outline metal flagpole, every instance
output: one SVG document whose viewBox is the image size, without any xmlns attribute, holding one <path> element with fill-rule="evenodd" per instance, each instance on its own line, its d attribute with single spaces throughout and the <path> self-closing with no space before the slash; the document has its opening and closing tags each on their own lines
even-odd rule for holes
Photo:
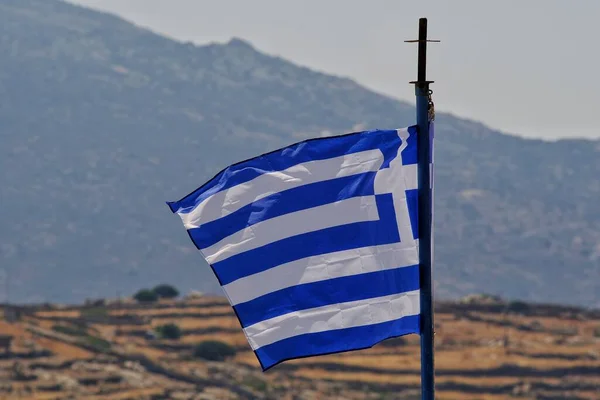
<svg viewBox="0 0 600 400">
<path fill-rule="evenodd" d="M 405 42 L 418 43 L 418 80 L 410 83 L 415 84 L 417 126 L 418 130 L 417 144 L 418 152 L 418 221 L 419 243 L 420 289 L 421 323 L 421 374 L 422 400 L 434 400 L 434 356 L 433 337 L 434 333 L 433 308 L 431 273 L 432 225 L 431 152 L 431 142 L 429 126 L 433 115 L 429 112 L 433 112 L 429 86 L 434 81 L 426 81 L 426 58 L 427 42 L 439 42 L 435 40 L 427 40 L 427 18 L 419 18 L 419 39 Z"/>
</svg>

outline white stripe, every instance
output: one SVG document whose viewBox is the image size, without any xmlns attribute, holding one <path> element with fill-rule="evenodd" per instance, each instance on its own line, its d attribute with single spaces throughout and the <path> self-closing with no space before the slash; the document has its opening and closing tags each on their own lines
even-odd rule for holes
<svg viewBox="0 0 600 400">
<path fill-rule="evenodd" d="M 408 206 L 406 199 L 406 191 L 418 188 L 418 164 L 402 165 L 402 151 L 407 145 L 407 140 L 410 133 L 406 130 L 398 130 L 398 134 L 402 141 L 398 154 L 390 163 L 389 168 L 383 169 L 377 173 L 375 180 L 375 194 L 388 193 L 392 193 L 397 225 L 401 240 L 404 244 L 418 246 L 413 237 L 413 235 Z"/>
<path fill-rule="evenodd" d="M 397 132 L 401 140 L 401 145 L 398 151 L 398 157 L 392 160 L 390 167 L 395 170 L 396 174 L 400 174 L 404 183 L 404 190 L 418 189 L 418 164 L 413 164 L 403 165 L 402 152 L 408 145 L 408 139 L 410 135 L 407 127 L 403 129 L 398 129 Z"/>
<path fill-rule="evenodd" d="M 244 329 L 246 335 L 253 350 L 293 336 L 339 329 L 363 326 L 391 321 L 407 316 L 418 315 L 420 311 L 419 300 L 419 290 L 404 293 L 363 300 L 331 305 L 290 313 L 257 323 Z"/>
<path fill-rule="evenodd" d="M 287 263 L 235 281 L 222 287 L 233 305 L 249 301 L 266 294 L 292 286 L 341 277 L 390 269 L 418 264 L 418 249 L 413 240 L 408 246 L 403 243 L 360 248 L 304 258 Z"/>
<path fill-rule="evenodd" d="M 357 222 L 374 221 L 379 219 L 375 196 L 364 196 L 351 198 L 291 213 L 286 214 L 257 223 L 227 237 L 209 247 L 201 250 L 209 264 L 223 260 L 237 254 L 260 247 L 275 241 L 305 233 Z"/>
<path fill-rule="evenodd" d="M 393 166 L 400 171 L 396 171 L 396 175 L 403 183 L 403 190 L 409 190 L 418 189 L 418 164 L 408 164 L 410 165 Z"/>
<path fill-rule="evenodd" d="M 295 165 L 285 170 L 265 173 L 252 180 L 217 193 L 204 200 L 189 213 L 178 213 L 187 229 L 196 228 L 202 224 L 212 221 L 230 214 L 251 203 L 272 194 L 308 184 L 336 178 L 349 176 L 361 173 L 378 171 L 383 162 L 383 154 L 379 149 L 375 149 L 323 160 L 312 161 Z"/>
</svg>

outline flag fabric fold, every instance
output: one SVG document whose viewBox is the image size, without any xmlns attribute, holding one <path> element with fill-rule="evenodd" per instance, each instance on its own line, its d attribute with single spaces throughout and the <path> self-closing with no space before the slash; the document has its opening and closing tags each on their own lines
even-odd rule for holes
<svg viewBox="0 0 600 400">
<path fill-rule="evenodd" d="M 264 371 L 285 360 L 368 348 L 388 338 L 419 332 L 419 295 L 418 216 L 416 126 L 401 129 L 366 131 L 305 141 L 229 166 L 205 184 L 180 200 L 167 203 L 172 212 L 179 215 L 192 241 L 213 270 L 236 314 L 250 345 Z"/>
</svg>

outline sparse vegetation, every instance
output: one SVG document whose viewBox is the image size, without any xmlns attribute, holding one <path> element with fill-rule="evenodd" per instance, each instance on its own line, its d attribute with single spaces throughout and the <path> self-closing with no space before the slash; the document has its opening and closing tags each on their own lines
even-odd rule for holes
<svg viewBox="0 0 600 400">
<path fill-rule="evenodd" d="M 200 343 L 194 347 L 194 355 L 195 357 L 210 361 L 223 361 L 228 358 L 235 356 L 236 350 L 230 345 L 226 343 L 219 341 L 213 340 L 209 340 Z"/>
<path fill-rule="evenodd" d="M 157 286 L 152 290 L 161 298 L 164 298 L 169 299 L 174 298 L 179 296 L 179 291 L 174 287 L 170 285 L 166 284 L 162 284 Z"/>
<path fill-rule="evenodd" d="M 278 374 L 261 374 L 257 363 L 233 314 L 223 312 L 228 306 L 224 299 L 207 298 L 190 302 L 148 304 L 143 306 L 128 303 L 127 308 L 99 307 L 100 315 L 107 314 L 107 320 L 97 319 L 95 310 L 90 320 L 80 317 L 88 307 L 34 309 L 26 322 L 1 325 L 0 330 L 16 337 L 9 351 L 20 357 L 4 360 L 7 367 L 21 361 L 24 377 L 30 376 L 36 388 L 53 388 L 59 398 L 78 398 L 79 391 L 50 381 L 33 380 L 34 375 L 45 376 L 64 375 L 79 382 L 88 391 L 114 398 L 141 398 L 142 394 L 156 398 L 178 398 L 183 392 L 190 393 L 181 400 L 191 400 L 197 394 L 187 390 L 166 390 L 164 385 L 175 388 L 179 379 L 193 382 L 201 372 L 200 382 L 210 379 L 215 390 L 226 391 L 232 387 L 246 394 L 244 398 L 286 398 L 307 390 L 313 391 L 316 397 L 354 399 L 364 398 L 379 399 L 419 399 L 416 388 L 392 393 L 388 383 L 400 381 L 409 388 L 419 386 L 418 336 L 406 336 L 387 340 L 367 350 L 286 362 Z M 436 323 L 436 345 L 437 365 L 454 384 L 453 389 L 440 385 L 439 399 L 479 400 L 490 395 L 495 399 L 510 397 L 514 383 L 520 380 L 530 383 L 529 393 L 532 397 L 597 399 L 596 372 L 600 365 L 598 336 L 600 332 L 600 311 L 571 310 L 568 314 L 562 308 L 528 304 L 529 310 L 525 315 L 505 314 L 503 307 L 482 309 L 478 303 L 442 302 L 437 304 Z M 133 380 L 121 378 L 120 368 L 137 371 L 152 387 L 140 389 Z M 563 373 L 573 376 L 578 381 L 548 385 L 547 381 Z M 17 337 L 24 337 L 35 332 L 27 348 Z M 178 330 L 187 332 L 178 340 L 164 340 L 177 335 Z M 162 340 L 143 340 L 148 335 Z M 17 376 L 9 385 L 19 385 Z M 51 329 L 64 335 L 50 335 Z M 575 319 L 570 316 L 578 314 L 584 317 Z M 205 360 L 222 362 L 205 364 Z M 115 356 L 124 361 L 115 363 Z M 4 393 L 0 384 L 0 399 Z"/>
</svg>

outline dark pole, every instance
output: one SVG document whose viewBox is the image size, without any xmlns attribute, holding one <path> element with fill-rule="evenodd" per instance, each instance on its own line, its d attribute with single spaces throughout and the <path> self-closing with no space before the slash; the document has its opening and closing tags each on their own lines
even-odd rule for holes
<svg viewBox="0 0 600 400">
<path fill-rule="evenodd" d="M 434 400 L 434 352 L 433 339 L 434 331 L 431 269 L 432 228 L 431 152 L 432 142 L 430 136 L 430 101 L 429 85 L 432 81 L 427 81 L 426 74 L 427 26 L 427 19 L 422 17 L 419 21 L 418 56 L 418 80 L 414 82 L 415 86 L 417 123 L 418 131 L 417 143 L 418 153 L 418 221 L 419 243 L 420 291 L 421 321 L 421 374 L 422 400 Z"/>
</svg>

